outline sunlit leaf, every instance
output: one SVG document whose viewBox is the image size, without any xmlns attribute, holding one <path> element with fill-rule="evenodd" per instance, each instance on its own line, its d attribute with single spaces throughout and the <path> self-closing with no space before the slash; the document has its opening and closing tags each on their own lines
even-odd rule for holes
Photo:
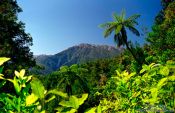
<svg viewBox="0 0 175 113">
<path fill-rule="evenodd" d="M 5 75 L 1 74 L 0 75 L 0 79 L 5 79 L 3 76 Z"/>
<path fill-rule="evenodd" d="M 92 108 L 88 109 L 90 110 L 85 111 L 85 113 L 96 113 L 96 109 L 98 108 L 94 107 Z"/>
<path fill-rule="evenodd" d="M 32 94 L 26 97 L 26 105 L 28 106 L 34 103 L 38 100 L 38 97 L 34 94 L 32 92 Z"/>
<path fill-rule="evenodd" d="M 68 113 L 74 113 L 78 111 L 75 109 L 70 109 L 72 110 L 65 112 Z"/>
<path fill-rule="evenodd" d="M 159 72 L 160 72 L 160 74 L 167 76 L 169 75 L 169 68 L 167 66 L 163 66 L 165 67 L 161 68 Z"/>
<path fill-rule="evenodd" d="M 46 113 L 46 111 L 44 110 L 39 113 Z"/>
<path fill-rule="evenodd" d="M 13 83 L 16 93 L 19 94 L 21 90 L 20 84 L 18 82 L 18 78 L 17 80 L 15 76 L 13 80 L 11 79 L 6 79 L 9 81 Z"/>
<path fill-rule="evenodd" d="M 65 107 L 71 107 L 75 109 L 78 109 L 80 105 L 82 105 L 87 98 L 88 96 L 88 94 L 83 94 L 81 98 L 77 98 L 76 96 L 71 96 L 69 99 L 69 101 L 62 101 L 58 104 Z"/>
<path fill-rule="evenodd" d="M 97 113 L 102 113 L 102 109 L 100 104 L 97 108 Z"/>
<path fill-rule="evenodd" d="M 0 66 L 4 63 L 8 61 L 9 59 L 10 61 L 10 58 L 2 57 L 0 57 Z"/>
<path fill-rule="evenodd" d="M 67 93 L 64 93 L 55 89 L 53 90 L 48 91 L 46 95 L 51 94 L 59 95 L 60 96 L 66 98 L 68 97 Z"/>
<path fill-rule="evenodd" d="M 45 100 L 45 103 L 47 103 L 51 101 L 57 97 L 54 95 L 47 100 Z"/>
<path fill-rule="evenodd" d="M 78 98 L 78 104 L 81 105 L 82 105 L 87 98 L 88 98 L 88 94 L 83 94 L 81 98 Z"/>
<path fill-rule="evenodd" d="M 165 83 L 168 78 L 163 78 L 158 82 L 157 87 L 160 88 L 164 85 L 165 85 Z"/>
<path fill-rule="evenodd" d="M 25 74 L 25 70 L 23 68 L 20 72 L 16 71 L 15 70 L 15 74 L 18 78 L 23 79 L 25 78 L 23 78 Z"/>
<path fill-rule="evenodd" d="M 39 79 L 35 78 L 30 82 L 31 85 L 32 93 L 34 93 L 37 97 L 41 99 L 45 97 L 44 96 L 45 89 L 43 85 Z"/>
<path fill-rule="evenodd" d="M 175 81 L 175 75 L 171 75 L 173 76 L 169 76 L 168 79 L 171 81 Z"/>
</svg>

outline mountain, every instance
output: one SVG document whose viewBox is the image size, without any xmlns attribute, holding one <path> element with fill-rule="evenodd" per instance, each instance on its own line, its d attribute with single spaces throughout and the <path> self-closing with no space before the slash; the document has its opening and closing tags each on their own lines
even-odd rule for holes
<svg viewBox="0 0 175 113">
<path fill-rule="evenodd" d="M 84 44 L 77 45 L 69 48 L 61 52 L 54 55 L 41 55 L 35 56 L 35 57 L 37 64 L 41 65 L 45 67 L 45 70 L 42 71 L 42 73 L 49 73 L 56 70 L 60 67 L 64 65 L 69 65 L 67 66 L 74 64 L 84 63 L 88 61 L 97 60 L 95 59 L 111 58 L 121 53 L 121 50 L 117 49 L 114 47 L 106 45 L 98 45 L 86 44 L 82 43 Z"/>
</svg>

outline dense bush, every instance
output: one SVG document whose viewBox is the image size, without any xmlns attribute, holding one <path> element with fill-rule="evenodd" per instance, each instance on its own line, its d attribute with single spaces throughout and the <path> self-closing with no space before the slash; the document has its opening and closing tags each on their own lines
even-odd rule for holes
<svg viewBox="0 0 175 113">
<path fill-rule="evenodd" d="M 47 104 L 54 99 L 55 99 L 56 95 L 61 97 L 57 106 L 59 107 L 52 108 L 58 113 L 63 112 L 68 113 L 68 112 L 72 113 L 76 112 L 80 105 L 82 105 L 87 98 L 88 96 L 88 94 L 83 94 L 81 98 L 76 98 L 78 97 L 73 95 L 69 96 L 65 93 L 62 92 L 55 89 L 54 89 L 47 91 L 40 80 L 32 76 L 25 76 L 25 71 L 23 68 L 20 72 L 16 71 L 15 70 L 15 75 L 13 78 L 13 79 L 6 78 L 5 75 L 1 74 L 0 75 L 0 79 L 4 81 L 2 81 L 0 82 L 0 86 L 2 86 L 7 82 L 11 82 L 13 85 L 15 90 L 15 94 L 1 92 L 0 95 L 0 111 L 4 113 L 34 113 L 46 113 L 47 111 Z M 9 60 L 9 58 L 1 57 L 0 57 L 0 66 L 5 62 Z M 0 67 L 1 72 L 0 73 L 2 72 L 2 67 Z"/>
</svg>

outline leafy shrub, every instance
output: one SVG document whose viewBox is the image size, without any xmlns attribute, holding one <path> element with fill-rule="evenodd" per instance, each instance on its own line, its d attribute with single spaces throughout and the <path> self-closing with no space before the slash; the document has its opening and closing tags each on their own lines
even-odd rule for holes
<svg viewBox="0 0 175 113">
<path fill-rule="evenodd" d="M 62 92 L 55 89 L 47 91 L 40 80 L 32 76 L 25 76 L 25 71 L 23 68 L 20 72 L 16 71 L 15 70 L 15 75 L 12 79 L 4 78 L 6 77 L 2 74 L 0 74 L 0 79 L 4 81 L 0 84 L 2 86 L 7 82 L 5 81 L 13 83 L 14 88 L 16 93 L 14 94 L 4 93 L 0 93 L 0 111 L 6 113 L 31 113 L 43 113 L 47 112 L 47 104 L 54 99 L 55 99 L 56 95 L 60 96 L 62 100 L 60 100 L 59 105 L 60 107 L 54 109 L 59 112 L 56 113 L 64 112 L 67 113 L 72 113 L 76 112 L 80 105 L 82 105 L 87 98 L 88 96 L 88 94 L 83 94 L 81 98 L 77 98 L 77 97 L 73 95 L 69 97 L 67 94 Z M 4 62 L 5 62 L 9 60 L 9 58 L 2 57 L 1 59 L 0 57 L 0 67 Z M 1 72 L 0 73 L 1 73 L 3 68 L 1 66 L 0 68 Z"/>
<path fill-rule="evenodd" d="M 174 96 L 175 86 L 175 62 L 171 61 L 166 61 L 168 62 L 164 65 L 158 64 L 153 63 L 149 65 L 143 65 L 139 75 L 136 74 L 136 72 L 130 73 L 126 71 L 120 72 L 116 70 L 116 75 L 113 75 L 108 81 L 103 92 L 102 91 L 103 98 L 100 102 L 100 107 L 102 112 L 106 113 L 127 112 L 134 112 L 132 113 L 139 112 L 161 112 L 159 111 L 168 112 L 174 112 L 173 110 L 175 106 L 175 100 Z M 100 109 L 97 106 L 96 110 Z M 94 109 L 93 107 L 91 110 Z"/>
</svg>

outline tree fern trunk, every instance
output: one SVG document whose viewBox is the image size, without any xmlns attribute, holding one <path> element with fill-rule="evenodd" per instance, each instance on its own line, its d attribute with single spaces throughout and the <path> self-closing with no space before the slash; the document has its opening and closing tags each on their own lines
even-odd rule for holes
<svg viewBox="0 0 175 113">
<path fill-rule="evenodd" d="M 127 40 L 127 36 L 126 31 L 124 27 L 122 27 L 121 31 L 123 39 L 124 44 L 125 42 L 126 47 L 130 52 L 136 61 L 139 65 L 142 65 L 139 60 L 138 60 L 136 56 L 132 50 L 129 46 Z"/>
</svg>

